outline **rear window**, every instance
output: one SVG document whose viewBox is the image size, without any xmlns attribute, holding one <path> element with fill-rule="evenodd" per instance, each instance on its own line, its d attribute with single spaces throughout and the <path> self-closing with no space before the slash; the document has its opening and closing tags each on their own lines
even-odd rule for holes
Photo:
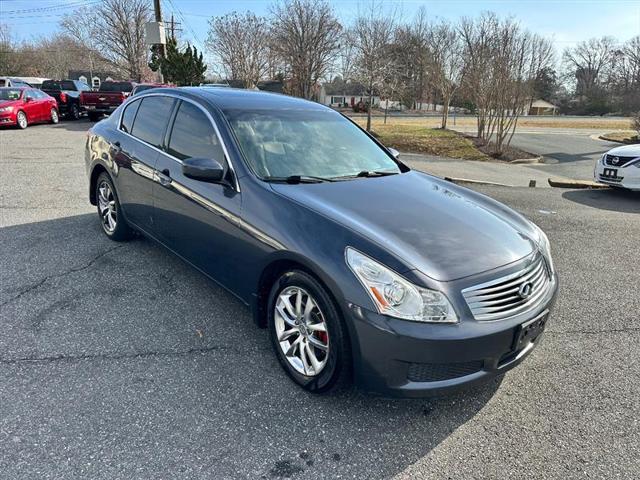
<svg viewBox="0 0 640 480">
<path fill-rule="evenodd" d="M 104 82 L 99 86 L 99 91 L 104 92 L 131 92 L 133 88 L 132 82 Z"/>
<path fill-rule="evenodd" d="M 71 90 L 75 91 L 76 89 L 75 85 L 73 81 L 61 81 L 47 80 L 42 83 L 42 90 Z"/>
<path fill-rule="evenodd" d="M 162 148 L 163 139 L 168 121 L 174 104 L 174 98 L 163 96 L 149 96 L 142 99 L 141 104 L 139 108 L 131 131 L 132 135 L 158 148 Z"/>
</svg>

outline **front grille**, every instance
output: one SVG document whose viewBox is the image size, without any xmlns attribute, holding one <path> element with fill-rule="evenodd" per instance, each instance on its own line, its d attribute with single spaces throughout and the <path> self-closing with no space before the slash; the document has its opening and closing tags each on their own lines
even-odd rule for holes
<svg viewBox="0 0 640 480">
<path fill-rule="evenodd" d="M 408 380 L 416 382 L 427 382 L 448 380 L 465 376 L 476 372 L 482 369 L 483 365 L 483 361 L 474 361 L 458 363 L 441 364 L 427 363 L 410 363 L 407 376 Z"/>
<path fill-rule="evenodd" d="M 536 307 L 546 294 L 550 285 L 550 277 L 547 265 L 542 255 L 538 253 L 532 263 L 520 271 L 510 275 L 488 282 L 468 288 L 462 291 L 464 297 L 475 319 L 482 321 L 504 319 L 527 311 Z"/>
<path fill-rule="evenodd" d="M 605 164 L 610 166 L 621 167 L 634 160 L 638 158 L 637 156 L 635 157 L 620 156 L 608 154 L 605 157 Z"/>
</svg>

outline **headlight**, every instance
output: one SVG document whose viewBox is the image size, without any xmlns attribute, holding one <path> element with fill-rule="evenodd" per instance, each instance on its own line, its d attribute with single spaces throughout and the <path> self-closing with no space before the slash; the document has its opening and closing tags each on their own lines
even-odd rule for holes
<svg viewBox="0 0 640 480">
<path fill-rule="evenodd" d="M 547 262 L 549 268 L 552 273 L 555 271 L 553 262 L 551 254 L 551 248 L 550 243 L 548 238 L 541 228 L 534 224 L 538 232 L 540 239 L 539 246 Z"/>
<path fill-rule="evenodd" d="M 6 106 L 8 107 L 4 107 L 0 108 L 0 112 L 11 112 L 13 108 L 12 106 Z"/>
<path fill-rule="evenodd" d="M 459 320 L 452 306 L 447 298 L 443 293 L 414 285 L 396 273 L 381 264 L 352 248 L 347 246 L 346 253 L 346 259 L 347 263 L 368 293 L 376 306 L 379 313 L 406 320 L 437 323 L 455 323 Z"/>
</svg>

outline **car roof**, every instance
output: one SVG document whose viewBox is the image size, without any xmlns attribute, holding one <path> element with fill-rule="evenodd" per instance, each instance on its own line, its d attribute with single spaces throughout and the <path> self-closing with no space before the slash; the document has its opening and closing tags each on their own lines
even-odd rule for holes
<svg viewBox="0 0 640 480">
<path fill-rule="evenodd" d="M 223 111 L 239 109 L 242 110 L 260 110 L 264 109 L 275 110 L 331 110 L 326 107 L 318 103 L 298 98 L 280 94 L 260 91 L 230 88 L 194 87 L 182 87 L 178 88 L 166 88 L 162 90 L 166 93 L 172 92 L 180 94 L 184 94 L 193 99 L 197 98 L 213 105 Z"/>
</svg>

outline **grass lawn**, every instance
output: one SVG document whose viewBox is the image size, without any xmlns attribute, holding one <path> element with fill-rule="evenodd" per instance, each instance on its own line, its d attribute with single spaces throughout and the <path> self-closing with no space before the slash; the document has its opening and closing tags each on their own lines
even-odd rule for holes
<svg viewBox="0 0 640 480">
<path fill-rule="evenodd" d="M 432 155 L 472 160 L 488 161 L 493 159 L 480 151 L 471 140 L 456 132 L 411 124 L 389 123 L 385 125 L 380 121 L 374 120 L 372 130 L 378 138 L 385 146 L 392 147 L 402 152 L 422 153 Z M 362 126 L 366 126 L 366 119 L 357 118 L 356 122 Z"/>
<path fill-rule="evenodd" d="M 601 135 L 601 139 L 628 144 L 640 143 L 640 139 L 636 131 L 629 130 L 619 131 L 611 132 Z"/>
</svg>

